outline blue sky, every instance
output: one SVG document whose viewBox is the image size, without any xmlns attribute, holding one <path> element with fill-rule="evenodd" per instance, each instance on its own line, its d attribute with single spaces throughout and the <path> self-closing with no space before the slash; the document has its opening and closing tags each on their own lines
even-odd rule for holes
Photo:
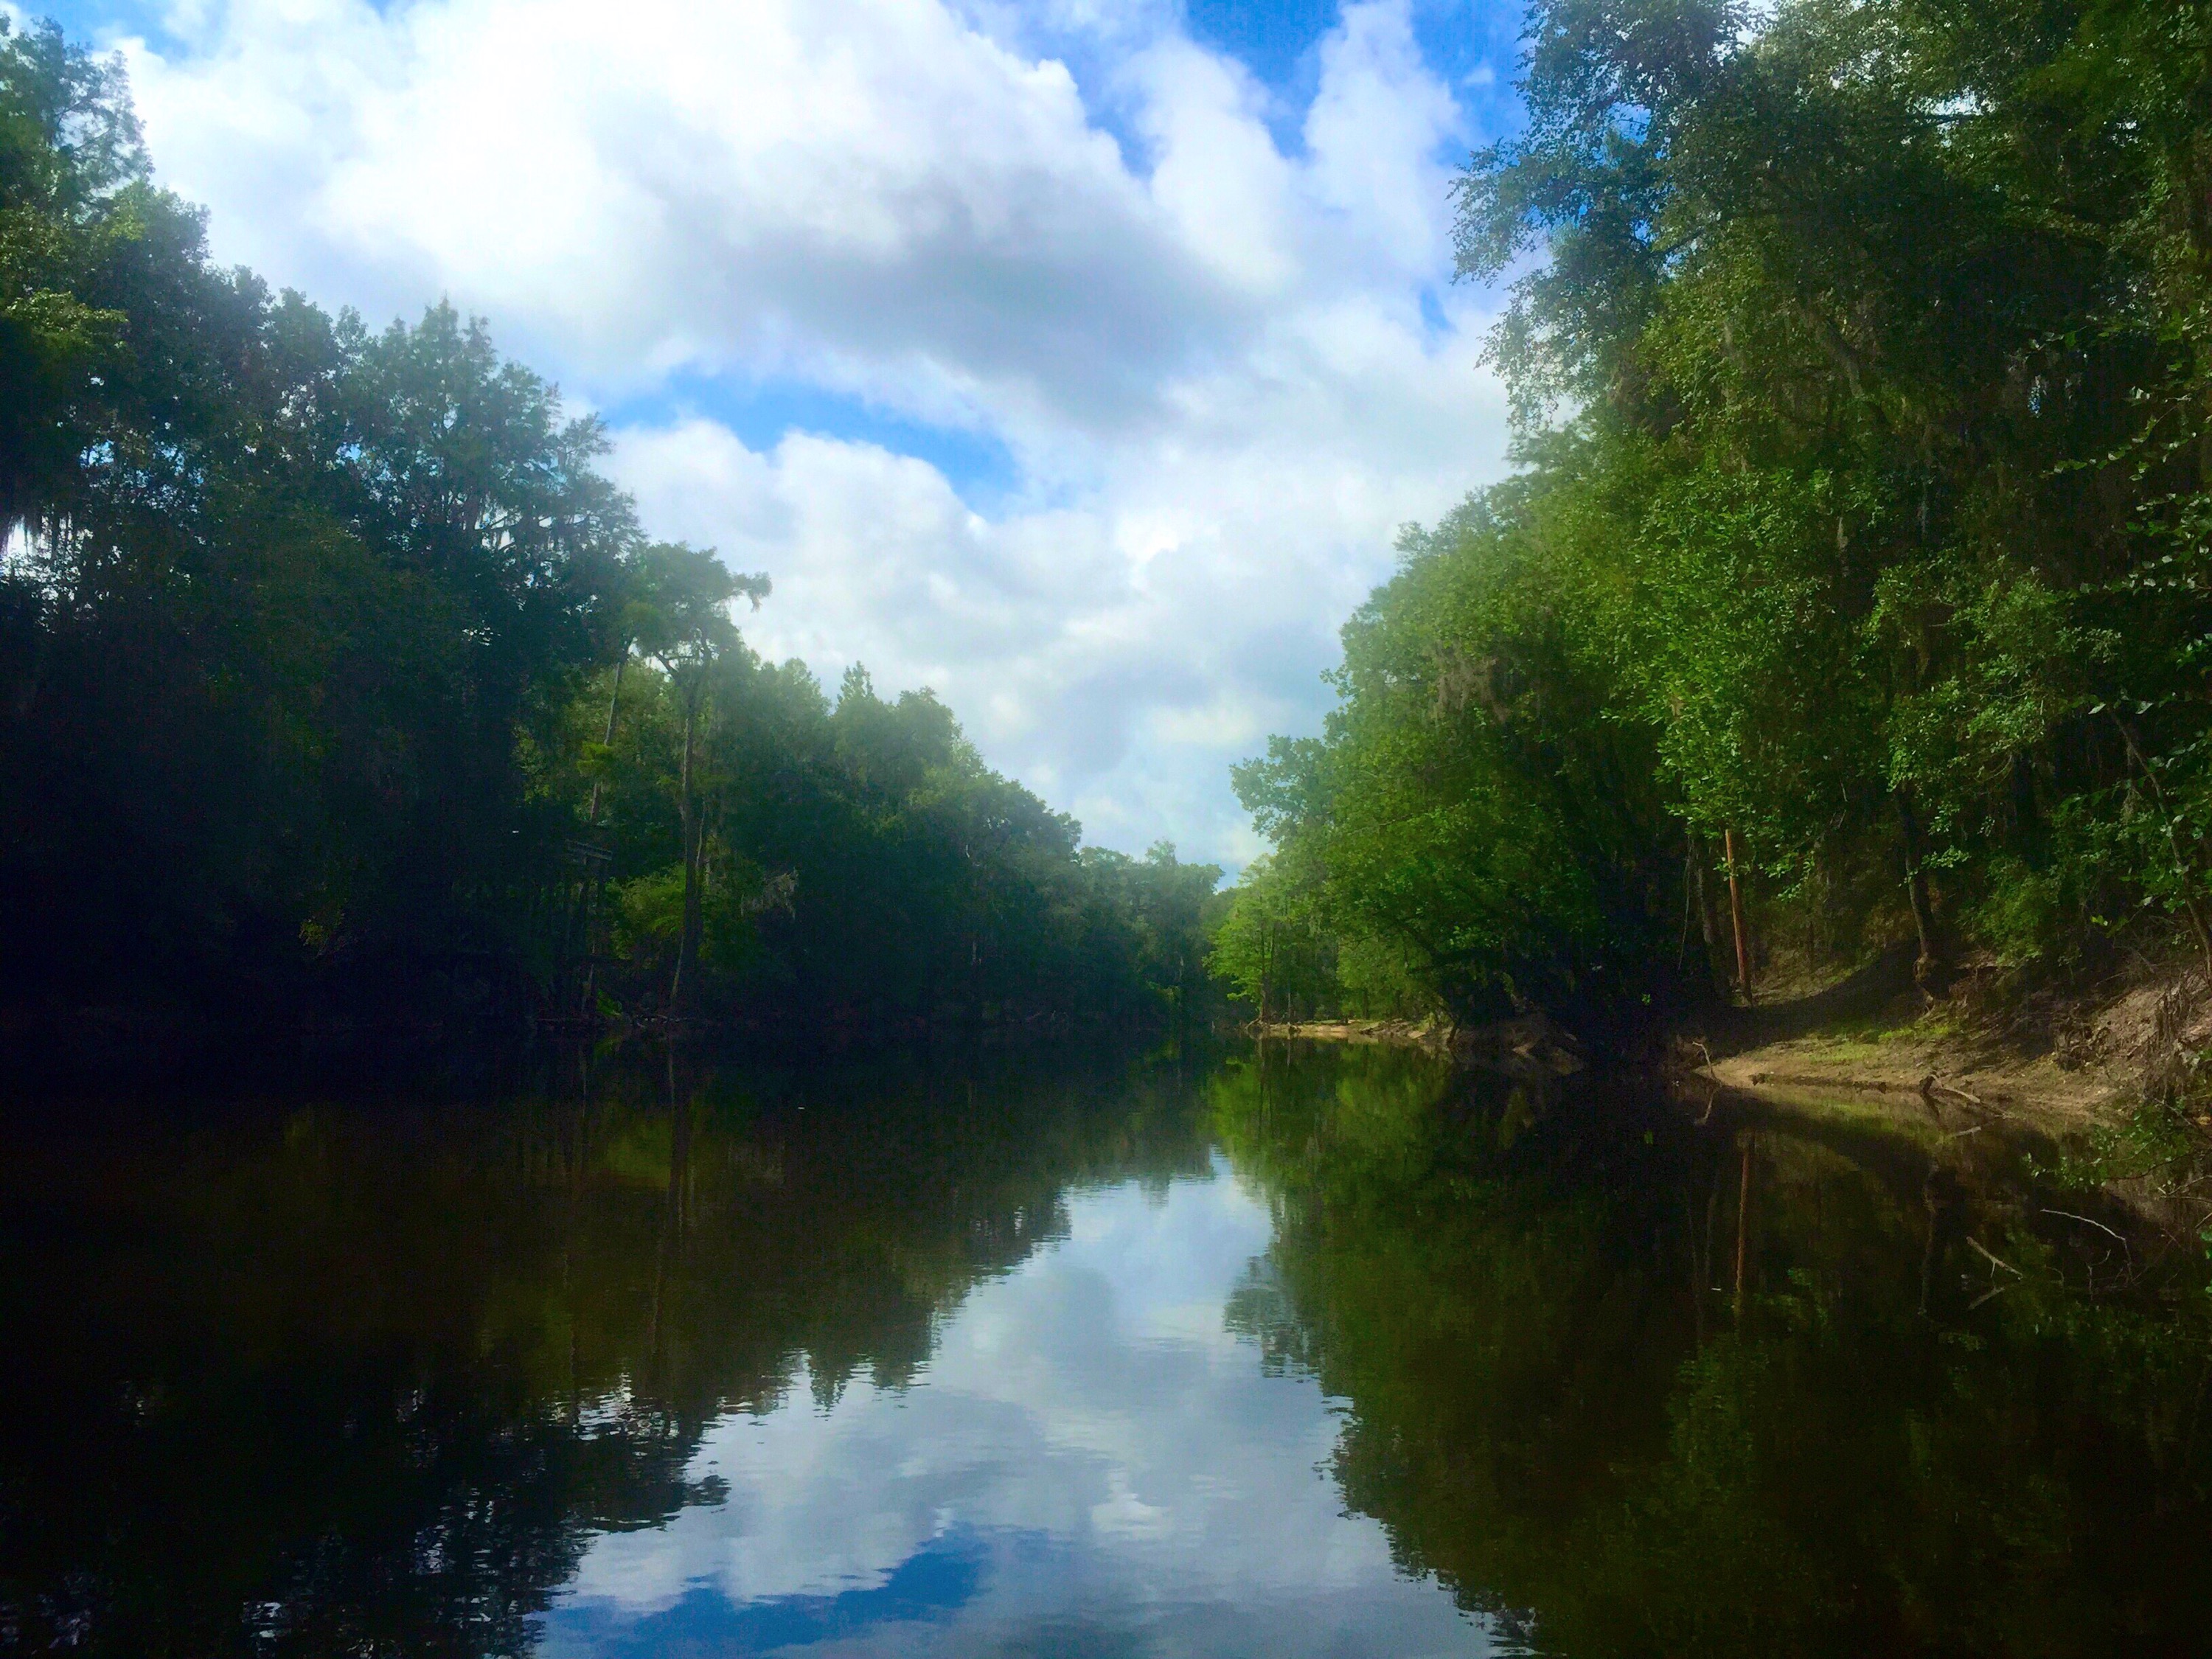
<svg viewBox="0 0 2212 1659">
<path fill-rule="evenodd" d="M 215 254 L 380 320 L 448 296 L 615 429 L 611 470 L 636 494 L 650 531 L 710 544 L 777 585 L 748 634 L 770 656 L 802 655 L 828 683 L 860 659 L 883 686 L 932 685 L 990 759 L 1084 821 L 1091 839 L 1134 851 L 1163 836 L 1234 866 L 1259 849 L 1228 787 L 1227 768 L 1277 732 L 1317 728 L 1337 625 L 1391 566 L 1397 526 L 1433 517 L 1504 470 L 1504 403 L 1478 359 L 1494 300 L 1449 282 L 1448 181 L 1469 148 L 1509 126 L 1518 8 L 1445 0 L 1243 5 L 1223 0 L 636 0 L 617 10 L 569 0 L 180 0 L 166 6 L 75 0 L 55 11 L 72 33 L 125 52 L 162 180 L 208 208 Z"/>
</svg>

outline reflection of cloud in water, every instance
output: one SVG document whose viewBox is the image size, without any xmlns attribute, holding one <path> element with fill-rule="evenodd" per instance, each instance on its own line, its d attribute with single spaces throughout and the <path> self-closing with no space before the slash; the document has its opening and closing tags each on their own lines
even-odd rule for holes
<svg viewBox="0 0 2212 1659">
<path fill-rule="evenodd" d="M 1131 1183 L 1073 1196 L 1066 1240 L 977 1290 L 943 1325 L 936 1352 L 913 1389 L 893 1391 L 856 1382 L 831 1406 L 727 1417 L 708 1431 L 691 1470 L 729 1483 L 726 1504 L 685 1510 L 665 1528 L 600 1537 L 544 1625 L 546 1653 L 761 1652 L 803 1644 L 814 1652 L 1480 1653 L 1486 1644 L 1434 1585 L 1399 1577 L 1377 1523 L 1341 1515 L 1340 1496 L 1318 1468 L 1333 1449 L 1336 1423 L 1311 1379 L 1263 1374 L 1251 1344 L 1225 1329 L 1224 1304 L 1270 1237 L 1267 1212 L 1237 1182 L 1176 1182 L 1163 1200 Z"/>
<path fill-rule="evenodd" d="M 876 1587 L 820 1595 L 796 1595 L 738 1602 L 714 1589 L 695 1585 L 666 1608 L 636 1619 L 624 1617 L 616 1604 L 578 1601 L 556 1615 L 554 1648 L 577 1646 L 608 1655 L 663 1655 L 674 1652 L 759 1653 L 855 1636 L 875 1626 L 926 1619 L 955 1610 L 975 1595 L 987 1551 L 979 1540 L 950 1536 L 925 1546 L 898 1565 Z"/>
</svg>

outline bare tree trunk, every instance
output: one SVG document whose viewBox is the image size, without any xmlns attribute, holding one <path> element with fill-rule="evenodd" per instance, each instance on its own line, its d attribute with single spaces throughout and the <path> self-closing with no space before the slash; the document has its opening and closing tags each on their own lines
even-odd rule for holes
<svg viewBox="0 0 2212 1659">
<path fill-rule="evenodd" d="M 1707 879 L 1707 866 L 1709 855 L 1700 838 L 1693 832 L 1686 835 L 1686 882 L 1687 885 L 1687 901 L 1693 912 L 1704 948 L 1704 974 L 1708 980 L 1711 979 L 1718 932 L 1711 895 Z"/>
<path fill-rule="evenodd" d="M 616 733 L 619 697 L 628 653 L 627 649 L 617 663 L 605 727 L 603 746 L 611 748 Z M 594 828 L 598 825 L 601 804 L 603 779 L 595 779 L 591 796 L 587 823 Z"/>
<path fill-rule="evenodd" d="M 701 916 L 698 885 L 699 866 L 699 823 L 693 792 L 693 768 L 697 698 L 696 690 L 686 700 L 679 787 L 680 824 L 684 857 L 684 882 L 678 951 L 670 994 L 671 1011 L 681 1013 L 685 1005 L 688 979 L 696 976 L 690 971 L 697 951 Z"/>
<path fill-rule="evenodd" d="M 1753 993 L 1732 828 L 1724 831 L 1724 845 L 1739 986 L 1747 1007 L 1753 1002 Z"/>
<path fill-rule="evenodd" d="M 2197 874 L 2194 862 L 2185 853 L 2179 837 L 2177 821 L 2158 779 L 2140 747 L 2132 729 L 2115 714 L 2114 720 L 2119 728 L 2129 754 L 2146 780 L 2164 826 L 2180 882 L 2185 915 L 2202 955 L 2208 978 L 2212 982 L 2212 933 L 2194 891 Z"/>
<path fill-rule="evenodd" d="M 605 861 L 596 858 L 590 860 L 586 879 L 582 945 L 585 963 L 576 1012 L 586 1019 L 591 1018 L 596 1004 L 596 945 L 599 914 L 605 870 Z M 611 749 L 616 732 L 621 688 L 629 653 L 627 647 L 616 665 L 603 745 Z M 587 830 L 596 832 L 599 821 L 604 778 L 594 778 L 587 817 Z"/>
<path fill-rule="evenodd" d="M 1700 843 L 1694 868 L 1696 896 L 1701 939 L 1707 954 L 1709 966 L 1717 950 L 1719 929 L 1709 878 L 1709 856 Z"/>
<path fill-rule="evenodd" d="M 1893 795 L 1904 834 L 1908 896 L 1916 926 L 1920 952 L 1915 976 L 1923 983 L 1938 966 L 1940 959 L 1936 940 L 1931 900 L 1924 872 L 1919 826 L 1905 792 L 1900 789 Z"/>
</svg>

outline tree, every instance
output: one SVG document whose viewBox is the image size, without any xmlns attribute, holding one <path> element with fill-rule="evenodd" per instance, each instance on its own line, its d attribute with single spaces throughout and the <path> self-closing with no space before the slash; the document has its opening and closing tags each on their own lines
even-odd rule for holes
<svg viewBox="0 0 2212 1659">
<path fill-rule="evenodd" d="M 128 255 L 125 245 L 143 236 L 150 173 L 119 68 L 70 49 L 51 21 L 21 33 L 0 17 L 0 535 L 52 505 L 65 490 L 76 457 L 95 439 L 108 416 L 101 386 L 124 362 L 125 314 L 91 296 L 106 269 Z"/>
<path fill-rule="evenodd" d="M 1207 969 L 1253 1005 L 1262 1024 L 1291 1013 L 1303 998 L 1310 1007 L 1329 998 L 1330 979 L 1323 957 L 1323 936 L 1313 916 L 1316 895 L 1301 889 L 1270 857 L 1262 856 L 1247 866 L 1230 896 L 1231 903 L 1211 943 L 1206 961 Z"/>
<path fill-rule="evenodd" d="M 607 434 L 450 305 L 378 330 L 209 261 L 200 213 L 153 185 L 119 69 L 43 28 L 0 23 L 0 1003 L 66 1012 L 89 1004 L 155 1005 L 191 1023 L 329 1018 L 508 1026 L 559 1006 L 576 933 L 575 842 L 617 895 L 620 924 L 592 956 L 590 1002 L 798 1023 L 1158 1017 L 1188 1000 L 1212 869 L 1083 849 L 1079 825 L 982 762 L 950 708 L 925 690 L 881 696 L 857 669 L 834 704 L 803 663 L 763 664 L 738 638 L 730 602 L 769 590 L 692 548 L 646 543 L 633 501 L 599 471 Z"/>
<path fill-rule="evenodd" d="M 1514 1000 L 1632 1008 L 1667 990 L 1702 845 L 1734 842 L 1761 932 L 1817 966 L 1909 936 L 1931 971 L 1961 942 L 2021 964 L 2081 960 L 2124 932 L 2149 948 L 2185 924 L 2202 956 L 2212 927 L 2212 720 L 2202 693 L 2212 638 L 2212 242 L 2201 133 L 2212 102 L 2212 18 L 2201 8 L 1976 0 L 1793 0 L 1753 9 L 1719 0 L 1538 0 L 1525 33 L 1522 130 L 1473 155 L 1456 194 L 1461 274 L 1511 285 L 1491 352 L 1513 396 L 1522 473 L 1404 543 L 1405 565 L 1346 629 L 1340 706 L 1318 747 L 1276 749 L 1239 775 L 1262 831 L 1317 883 L 1340 939 L 1398 941 L 1417 975 L 1456 1010 Z"/>
<path fill-rule="evenodd" d="M 727 607 L 741 593 L 757 606 L 770 590 L 766 575 L 739 576 L 726 570 L 711 550 L 695 550 L 683 544 L 654 544 L 639 550 L 632 564 L 632 592 L 624 608 L 626 628 L 638 652 L 659 665 L 674 689 L 681 712 L 683 736 L 678 782 L 683 874 L 682 915 L 677 957 L 669 988 L 669 1006 L 680 1013 L 685 1007 L 687 971 L 697 955 L 701 921 L 700 879 L 703 832 L 693 789 L 699 718 L 714 671 L 739 641 Z"/>
</svg>

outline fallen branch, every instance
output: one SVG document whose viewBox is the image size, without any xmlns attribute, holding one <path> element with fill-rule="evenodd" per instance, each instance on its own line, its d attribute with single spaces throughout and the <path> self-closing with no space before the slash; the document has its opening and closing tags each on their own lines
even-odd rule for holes
<svg viewBox="0 0 2212 1659">
<path fill-rule="evenodd" d="M 2126 1279 L 2132 1283 L 2135 1273 L 2131 1246 L 2126 1237 L 2108 1225 L 2087 1217 L 2060 1210 L 2046 1208 L 2045 1213 L 2077 1221 L 2102 1231 L 2120 1243 L 2127 1262 Z M 2090 1268 L 2092 1291 L 2094 1295 L 2094 1263 Z"/>
<path fill-rule="evenodd" d="M 2044 1208 L 2043 1213 L 2075 1220 L 2098 1229 L 2122 1243 L 2124 1249 L 2127 1245 L 2127 1241 L 2124 1237 L 2108 1225 L 2087 1217 L 2057 1209 Z"/>
<path fill-rule="evenodd" d="M 1940 1082 L 1935 1073 L 1931 1073 L 1923 1078 L 1918 1085 L 1920 1092 L 1924 1096 L 1941 1094 L 1962 1099 L 1978 1107 L 1985 1108 L 1985 1103 L 1979 1097 L 1963 1088 Z"/>
<path fill-rule="evenodd" d="M 2021 1279 L 2026 1277 L 2023 1272 L 1996 1255 L 1969 1235 L 1966 1240 L 1968 1245 L 1995 1267 Z"/>
</svg>

